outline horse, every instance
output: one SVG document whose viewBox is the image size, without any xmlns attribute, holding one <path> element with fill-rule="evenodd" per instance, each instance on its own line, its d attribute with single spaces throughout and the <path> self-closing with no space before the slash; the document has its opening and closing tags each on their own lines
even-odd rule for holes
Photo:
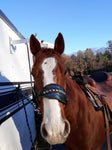
<svg viewBox="0 0 112 150">
<path fill-rule="evenodd" d="M 64 143 L 69 150 L 100 150 L 104 142 L 105 138 L 105 122 L 104 117 L 102 111 L 96 111 L 93 106 L 91 102 L 90 102 L 85 94 L 76 81 L 72 80 L 66 73 L 66 68 L 63 62 L 62 54 L 63 54 L 65 46 L 63 35 L 59 33 L 55 40 L 54 44 L 54 48 L 41 47 L 39 40 L 32 34 L 30 38 L 30 50 L 34 57 L 34 61 L 31 74 L 32 74 L 34 78 L 35 90 L 37 98 L 38 103 L 39 103 L 42 114 L 42 121 L 40 130 L 42 136 L 49 144 L 53 145 L 57 144 Z M 112 133 L 112 127 L 111 130 Z"/>
</svg>

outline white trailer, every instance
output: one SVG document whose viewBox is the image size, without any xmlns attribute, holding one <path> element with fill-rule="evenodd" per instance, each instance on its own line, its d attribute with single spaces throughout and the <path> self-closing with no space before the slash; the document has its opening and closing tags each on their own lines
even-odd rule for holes
<svg viewBox="0 0 112 150">
<path fill-rule="evenodd" d="M 36 132 L 35 121 L 34 108 L 32 104 L 32 95 L 31 91 L 32 85 L 32 81 L 30 73 L 30 71 L 33 61 L 32 55 L 30 53 L 27 41 L 0 9 L 0 150 L 29 150 L 33 147 L 34 141 L 36 137 Z M 18 44 L 17 44 L 18 39 L 22 43 Z"/>
</svg>

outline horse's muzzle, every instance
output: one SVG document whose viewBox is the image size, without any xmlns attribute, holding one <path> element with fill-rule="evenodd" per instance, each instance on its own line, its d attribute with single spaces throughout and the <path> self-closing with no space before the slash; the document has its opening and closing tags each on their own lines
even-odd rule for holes
<svg viewBox="0 0 112 150">
<path fill-rule="evenodd" d="M 64 120 L 63 126 L 63 130 L 56 131 L 52 130 L 49 129 L 45 123 L 42 123 L 41 126 L 41 134 L 44 139 L 50 144 L 52 145 L 64 143 L 66 140 L 70 132 L 70 125 L 68 121 L 66 120 Z"/>
</svg>

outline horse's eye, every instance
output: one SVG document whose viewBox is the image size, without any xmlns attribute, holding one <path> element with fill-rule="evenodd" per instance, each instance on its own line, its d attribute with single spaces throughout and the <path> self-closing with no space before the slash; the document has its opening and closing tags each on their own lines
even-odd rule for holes
<svg viewBox="0 0 112 150">
<path fill-rule="evenodd" d="M 64 75 L 68 74 L 67 73 L 67 70 L 65 70 Z"/>
</svg>

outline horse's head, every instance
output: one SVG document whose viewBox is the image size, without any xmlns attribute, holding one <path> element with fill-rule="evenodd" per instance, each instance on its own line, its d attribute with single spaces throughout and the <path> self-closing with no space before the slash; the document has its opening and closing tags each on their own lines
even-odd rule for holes
<svg viewBox="0 0 112 150">
<path fill-rule="evenodd" d="M 61 33 L 59 33 L 55 41 L 54 48 L 55 49 L 45 48 L 41 48 L 39 41 L 36 39 L 34 35 L 31 35 L 30 42 L 30 47 L 31 51 L 34 56 L 34 62 L 32 70 L 32 73 L 34 77 L 35 85 L 35 89 L 39 100 L 43 118 L 42 117 L 41 129 L 41 133 L 44 139 L 46 139 L 49 143 L 53 145 L 53 144 L 64 143 L 68 136 L 70 132 L 70 127 L 69 123 L 66 119 L 64 112 L 64 108 L 68 101 L 66 95 L 66 79 L 65 75 L 66 69 L 63 63 L 63 61 L 61 55 L 63 53 L 64 49 L 64 41 L 63 37 Z"/>
</svg>

